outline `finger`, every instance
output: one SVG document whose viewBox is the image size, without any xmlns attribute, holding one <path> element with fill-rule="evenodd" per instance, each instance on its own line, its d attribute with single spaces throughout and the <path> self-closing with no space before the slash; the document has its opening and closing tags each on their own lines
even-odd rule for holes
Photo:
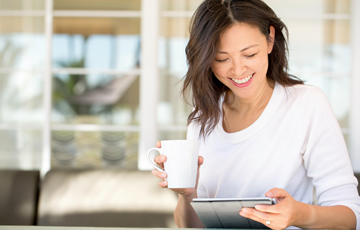
<svg viewBox="0 0 360 230">
<path fill-rule="evenodd" d="M 274 188 L 265 193 L 266 198 L 267 197 L 276 198 L 284 198 L 290 195 L 283 189 L 278 188 Z"/>
<path fill-rule="evenodd" d="M 167 176 L 167 174 L 158 170 L 154 169 L 153 168 L 152 173 L 153 175 L 161 179 L 165 179 Z"/>
<path fill-rule="evenodd" d="M 258 218 L 259 217 L 254 216 L 250 214 L 246 213 L 240 211 L 240 215 L 246 218 L 248 218 L 258 222 L 263 223 L 263 220 Z"/>
<path fill-rule="evenodd" d="M 252 214 L 243 212 L 243 211 L 244 210 L 240 211 L 240 215 L 246 218 L 248 218 L 263 224 L 266 226 L 270 227 L 272 226 L 268 226 L 266 222 L 266 220 L 271 220 L 269 219 L 262 219 L 257 216 L 253 215 Z M 272 227 L 274 227 L 273 225 Z"/>
<path fill-rule="evenodd" d="M 274 213 L 281 213 L 281 211 L 279 205 L 255 205 L 255 209 L 261 212 Z"/>
<path fill-rule="evenodd" d="M 158 148 L 161 148 L 161 141 L 158 141 L 156 144 L 157 149 Z"/>
<path fill-rule="evenodd" d="M 158 186 L 162 188 L 167 188 L 168 184 L 169 183 L 165 180 L 158 182 Z"/>
<path fill-rule="evenodd" d="M 199 166 L 203 164 L 204 160 L 205 159 L 201 156 L 199 156 L 198 160 L 198 164 Z"/>
<path fill-rule="evenodd" d="M 266 220 L 273 219 L 271 214 L 263 212 L 261 212 L 253 208 L 244 208 L 240 211 L 240 215 L 244 216 L 244 214 L 248 216 L 248 218 L 252 218 L 251 219 L 255 218 L 261 220 Z"/>
<path fill-rule="evenodd" d="M 167 157 L 164 155 L 157 155 L 154 159 L 155 163 L 157 163 L 159 165 L 164 163 L 165 161 L 166 163 Z"/>
</svg>

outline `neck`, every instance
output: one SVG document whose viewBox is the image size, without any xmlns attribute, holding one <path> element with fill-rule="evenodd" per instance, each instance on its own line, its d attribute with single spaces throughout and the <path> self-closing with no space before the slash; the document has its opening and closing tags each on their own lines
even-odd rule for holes
<svg viewBox="0 0 360 230">
<path fill-rule="evenodd" d="M 226 101 L 227 107 L 234 111 L 234 112 L 242 114 L 248 114 L 253 112 L 257 112 L 259 109 L 262 110 L 265 108 L 269 101 L 273 92 L 274 86 L 275 85 L 274 81 L 270 80 L 268 80 L 266 84 L 262 85 L 259 89 L 257 94 L 252 97 L 248 98 L 242 98 L 238 97 L 230 91 L 229 90 L 226 96 Z"/>
</svg>

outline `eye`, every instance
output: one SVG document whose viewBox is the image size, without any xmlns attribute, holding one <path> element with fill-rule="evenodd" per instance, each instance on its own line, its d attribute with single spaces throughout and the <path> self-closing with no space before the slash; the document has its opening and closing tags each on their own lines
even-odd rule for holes
<svg viewBox="0 0 360 230">
<path fill-rule="evenodd" d="M 257 53 L 255 53 L 251 55 L 245 55 L 246 58 L 250 58 L 255 56 Z"/>
<path fill-rule="evenodd" d="M 215 59 L 216 62 L 224 62 L 228 60 L 229 59 L 224 59 L 218 60 L 220 59 Z"/>
</svg>

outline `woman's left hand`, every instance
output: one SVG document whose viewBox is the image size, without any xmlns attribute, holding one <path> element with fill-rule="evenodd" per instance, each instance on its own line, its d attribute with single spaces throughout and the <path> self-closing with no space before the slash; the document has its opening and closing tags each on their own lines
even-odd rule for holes
<svg viewBox="0 0 360 230">
<path fill-rule="evenodd" d="M 268 227 L 274 229 L 282 229 L 286 228 L 290 226 L 296 226 L 301 220 L 302 215 L 303 203 L 297 201 L 288 193 L 284 189 L 274 188 L 264 194 L 267 197 L 275 198 L 277 203 L 274 205 L 256 205 L 255 208 L 244 208 L 240 211 L 240 215 L 244 217 L 249 218 L 258 222 L 262 223 Z"/>
</svg>

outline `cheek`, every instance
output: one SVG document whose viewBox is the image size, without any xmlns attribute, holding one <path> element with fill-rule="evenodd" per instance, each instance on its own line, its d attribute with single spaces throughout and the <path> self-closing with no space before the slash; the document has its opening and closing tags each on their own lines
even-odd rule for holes
<svg viewBox="0 0 360 230">
<path fill-rule="evenodd" d="M 224 76 L 226 73 L 226 69 L 225 67 L 224 69 L 225 65 L 221 65 L 216 63 L 214 64 L 213 65 L 212 63 L 211 68 L 213 72 L 217 78 L 221 77 L 225 77 Z"/>
<path fill-rule="evenodd" d="M 253 67 L 256 71 L 261 72 L 265 72 L 263 71 L 267 72 L 268 65 L 268 61 L 267 56 L 264 56 L 255 60 L 254 61 L 252 64 Z"/>
<path fill-rule="evenodd" d="M 211 69 L 215 76 L 218 78 L 219 72 L 220 72 L 218 66 L 216 64 L 212 64 L 211 67 Z"/>
<path fill-rule="evenodd" d="M 225 84 L 225 78 L 226 78 L 224 74 L 223 72 L 222 74 L 221 70 L 220 72 L 218 68 L 215 68 L 211 67 L 212 71 L 217 79 L 224 84 Z"/>
</svg>

